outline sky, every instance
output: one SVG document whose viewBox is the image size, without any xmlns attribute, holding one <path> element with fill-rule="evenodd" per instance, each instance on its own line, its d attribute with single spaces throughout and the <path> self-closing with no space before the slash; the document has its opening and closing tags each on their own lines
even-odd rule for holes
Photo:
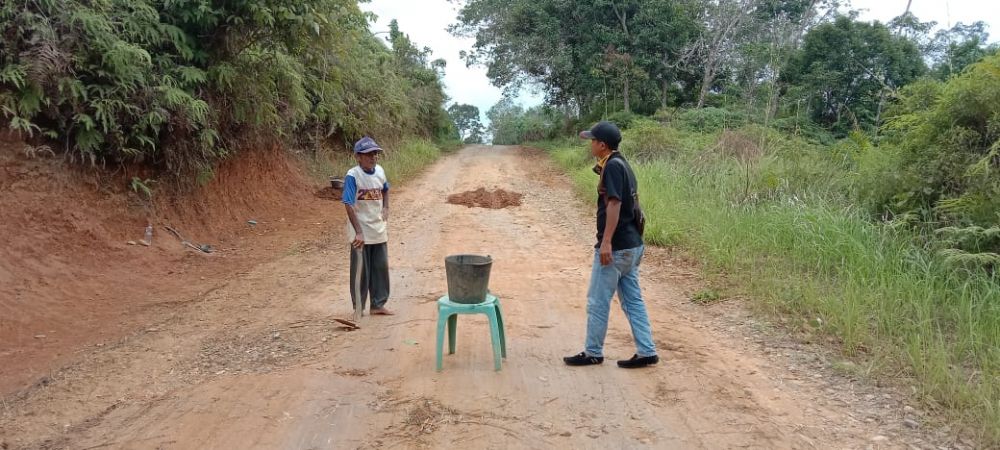
<svg viewBox="0 0 1000 450">
<path fill-rule="evenodd" d="M 474 40 L 455 37 L 447 31 L 447 27 L 456 21 L 459 6 L 448 0 L 374 0 L 361 4 L 362 9 L 377 14 L 378 20 L 370 25 L 373 32 L 388 31 L 391 19 L 398 20 L 401 31 L 407 34 L 420 47 L 428 46 L 434 51 L 431 59 L 444 58 L 447 62 L 446 74 L 444 80 L 446 91 L 452 102 L 472 104 L 478 107 L 485 122 L 485 112 L 501 99 L 502 91 L 491 84 L 483 67 L 467 67 L 459 56 L 459 51 L 471 49 Z M 983 19 L 989 26 L 991 43 L 1000 41 L 1000 0 L 912 0 L 911 11 L 922 21 L 937 21 L 939 28 L 949 28 L 959 22 L 967 24 Z M 861 11 L 861 20 L 876 20 L 887 22 L 905 11 L 908 0 L 852 0 L 851 7 Z M 526 107 L 542 103 L 543 95 L 538 93 L 522 92 L 517 101 Z"/>
<path fill-rule="evenodd" d="M 463 50 L 470 51 L 474 43 L 474 39 L 464 39 L 451 35 L 446 28 L 456 22 L 459 7 L 447 0 L 373 0 L 369 3 L 361 3 L 361 9 L 375 13 L 379 19 L 369 27 L 373 32 L 388 31 L 390 21 L 395 18 L 399 23 L 400 31 L 408 35 L 414 43 L 420 47 L 431 47 L 433 54 L 430 59 L 444 58 L 447 62 L 444 80 L 447 95 L 451 98 L 451 102 L 470 104 L 478 107 L 485 123 L 485 112 L 499 101 L 502 95 L 501 89 L 492 85 L 486 75 L 486 69 L 482 67 L 467 68 L 458 53 Z M 518 102 L 528 106 L 540 104 L 544 95 L 525 92 L 518 98 Z"/>
</svg>

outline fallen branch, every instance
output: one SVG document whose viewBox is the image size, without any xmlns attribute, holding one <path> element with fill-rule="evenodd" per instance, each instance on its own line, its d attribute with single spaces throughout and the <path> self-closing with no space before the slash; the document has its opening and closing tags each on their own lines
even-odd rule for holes
<svg viewBox="0 0 1000 450">
<path fill-rule="evenodd" d="M 451 422 L 454 424 L 473 424 L 477 425 L 493 427 L 507 432 L 520 441 L 521 439 L 514 430 L 503 426 L 487 422 L 482 421 L 468 420 L 459 420 Z"/>
<path fill-rule="evenodd" d="M 165 229 L 170 232 L 174 234 L 178 239 L 182 241 L 182 243 L 186 243 L 187 241 L 178 231 L 173 228 L 169 226 L 164 226 Z"/>
<path fill-rule="evenodd" d="M 413 320 L 408 320 L 400 322 L 392 323 L 385 326 L 389 327 L 401 325 L 409 323 L 425 321 L 433 321 L 436 319 L 411 319 Z"/>
<path fill-rule="evenodd" d="M 175 235 L 181 241 L 182 245 L 186 246 L 203 253 L 212 253 L 212 249 L 211 246 L 205 245 L 196 246 L 183 237 L 178 231 L 173 228 L 169 226 L 164 226 L 165 229 Z"/>
</svg>

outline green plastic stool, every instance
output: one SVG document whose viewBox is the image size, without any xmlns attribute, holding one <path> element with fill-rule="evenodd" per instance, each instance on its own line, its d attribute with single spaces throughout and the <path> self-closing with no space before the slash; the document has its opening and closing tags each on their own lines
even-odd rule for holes
<svg viewBox="0 0 1000 450">
<path fill-rule="evenodd" d="M 488 293 L 485 301 L 477 304 L 463 304 L 450 301 L 447 295 L 442 297 L 438 301 L 438 317 L 437 336 L 436 371 L 442 371 L 442 357 L 444 334 L 446 322 L 448 327 L 449 349 L 449 354 L 455 354 L 456 341 L 457 315 L 462 314 L 485 314 L 489 319 L 495 370 L 501 371 L 501 357 L 506 358 L 506 346 L 502 312 L 499 299 L 495 296 Z"/>
</svg>

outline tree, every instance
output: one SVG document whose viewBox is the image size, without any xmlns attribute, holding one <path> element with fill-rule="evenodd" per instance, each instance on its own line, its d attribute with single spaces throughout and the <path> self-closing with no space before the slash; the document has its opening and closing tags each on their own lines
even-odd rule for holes
<svg viewBox="0 0 1000 450">
<path fill-rule="evenodd" d="M 552 103 L 563 104 L 572 101 L 573 93 L 583 90 L 578 86 L 586 76 L 587 65 L 584 44 L 586 37 L 571 19 L 577 15 L 575 2 L 512 0 L 471 0 L 465 3 L 459 14 L 458 22 L 451 29 L 454 34 L 474 36 L 476 40 L 472 51 L 465 54 L 468 64 L 483 64 L 487 69 L 487 75 L 496 86 L 512 91 L 519 89 L 526 82 L 535 83 L 543 87 Z M 593 47 L 590 54 L 598 54 L 600 47 Z"/>
<path fill-rule="evenodd" d="M 932 61 L 932 72 L 935 77 L 944 81 L 953 75 L 961 73 L 966 67 L 989 55 L 997 53 L 998 48 L 997 44 L 989 45 L 989 34 L 986 30 L 987 26 L 984 22 L 979 21 L 969 25 L 959 23 L 950 29 L 938 31 L 932 41 L 928 52 Z"/>
<path fill-rule="evenodd" d="M 806 33 L 803 46 L 793 58 L 783 79 L 790 84 L 789 95 L 806 102 L 816 122 L 827 126 L 843 136 L 849 129 L 862 128 L 873 129 L 876 125 L 879 112 L 879 101 L 883 88 L 892 91 L 916 79 L 927 70 L 917 45 L 903 37 L 893 35 L 886 26 L 877 22 L 865 23 L 840 15 L 834 22 L 821 24 Z"/>
<path fill-rule="evenodd" d="M 633 37 L 630 57 L 642 71 L 640 76 L 651 83 L 650 89 L 658 95 L 660 108 L 666 108 L 671 100 L 671 87 L 678 83 L 686 87 L 694 84 L 684 66 L 689 55 L 685 54 L 686 49 L 698 36 L 703 27 L 696 19 L 697 2 L 685 0 L 645 0 L 636 12 L 630 32 Z"/>
<path fill-rule="evenodd" d="M 490 127 L 493 144 L 502 145 L 511 145 L 554 138 L 561 131 L 562 113 L 553 108 L 544 106 L 537 106 L 526 110 L 508 98 L 504 98 L 487 111 L 487 116 L 490 120 Z"/>
<path fill-rule="evenodd" d="M 700 108 L 704 105 L 706 96 L 714 84 L 721 68 L 726 65 L 727 59 L 731 54 L 736 42 L 734 38 L 740 31 L 745 22 L 753 15 L 759 0 L 711 0 L 703 2 L 702 21 L 706 24 L 705 31 L 697 41 L 693 43 L 693 52 L 697 56 L 696 63 L 701 66 L 702 77 L 696 107 Z"/>
<path fill-rule="evenodd" d="M 899 35 L 915 43 L 920 49 L 922 53 L 928 54 L 932 52 L 933 43 L 932 38 L 929 33 L 938 23 L 933 21 L 927 22 L 921 22 L 912 12 L 907 11 L 891 20 L 888 24 L 888 28 L 895 34 Z"/>
<path fill-rule="evenodd" d="M 448 122 L 442 107 L 445 99 L 438 68 L 428 66 L 426 49 L 420 52 L 395 26 L 391 51 L 368 30 L 367 17 L 353 0 L 304 0 L 286 3 L 269 0 L 213 1 L 110 0 L 43 0 L 0 4 L 0 121 L 29 137 L 39 134 L 62 141 L 69 158 L 94 164 L 136 162 L 177 174 L 205 171 L 220 158 L 252 142 L 283 142 L 292 146 L 317 148 L 324 142 L 342 143 L 367 133 L 396 138 L 405 134 L 436 135 Z"/>
<path fill-rule="evenodd" d="M 502 145 L 516 144 L 520 142 L 518 122 L 524 114 L 524 110 L 521 106 L 516 104 L 510 98 L 502 98 L 499 102 L 490 108 L 487 112 L 487 117 L 490 121 L 490 132 L 493 144 Z"/>
<path fill-rule="evenodd" d="M 441 80 L 446 64 L 444 59 L 428 60 L 433 51 L 428 47 L 418 48 L 407 35 L 400 31 L 396 20 L 391 20 L 390 25 L 390 31 L 388 39 L 395 57 L 392 70 L 402 75 L 404 79 L 408 81 L 409 89 L 405 95 L 419 107 L 413 111 L 417 123 L 424 124 L 427 135 L 438 137 L 447 131 L 445 125 L 449 120 L 446 112 L 442 107 L 447 100 Z"/>
<path fill-rule="evenodd" d="M 741 93 L 746 104 L 748 113 L 756 112 L 756 103 L 761 95 L 760 90 L 766 86 L 766 104 L 764 112 L 765 121 L 769 120 L 776 114 L 779 104 L 780 87 L 779 83 L 792 55 L 799 47 L 806 30 L 826 20 L 831 12 L 839 6 L 838 0 L 761 0 L 752 19 L 748 23 L 754 24 L 741 33 L 733 66 L 738 68 L 736 81 L 742 86 Z"/>
<path fill-rule="evenodd" d="M 480 112 L 477 106 L 465 104 L 453 104 L 447 110 L 451 119 L 455 124 L 459 131 L 461 140 L 468 144 L 478 144 L 483 142 L 484 129 L 480 117 Z"/>
<path fill-rule="evenodd" d="M 676 63 L 679 52 L 695 34 L 692 30 L 697 27 L 692 16 L 683 12 L 692 8 L 693 0 L 469 0 L 464 3 L 457 23 L 451 28 L 453 33 L 475 37 L 476 43 L 465 59 L 470 64 L 484 64 L 492 82 L 511 91 L 527 83 L 541 87 L 546 94 L 547 103 L 556 106 L 574 106 L 585 113 L 593 113 L 598 105 L 614 103 L 613 109 L 635 109 L 637 99 L 641 110 L 651 112 L 658 106 L 653 98 L 635 95 L 636 92 L 659 92 L 659 83 L 666 85 L 682 77 Z"/>
</svg>

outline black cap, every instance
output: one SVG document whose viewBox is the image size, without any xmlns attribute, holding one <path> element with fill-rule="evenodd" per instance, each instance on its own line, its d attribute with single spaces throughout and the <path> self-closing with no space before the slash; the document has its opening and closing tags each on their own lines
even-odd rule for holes
<svg viewBox="0 0 1000 450">
<path fill-rule="evenodd" d="M 613 150 L 617 150 L 622 138 L 619 128 L 611 122 L 601 121 L 593 126 L 590 130 L 581 131 L 579 136 L 584 139 L 595 139 L 605 143 Z"/>
</svg>

